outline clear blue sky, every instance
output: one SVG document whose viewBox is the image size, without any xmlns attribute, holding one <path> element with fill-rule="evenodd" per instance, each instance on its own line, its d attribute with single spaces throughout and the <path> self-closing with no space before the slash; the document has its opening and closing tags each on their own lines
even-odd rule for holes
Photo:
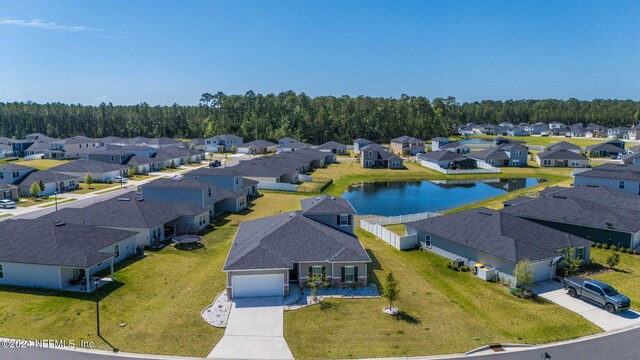
<svg viewBox="0 0 640 360">
<path fill-rule="evenodd" d="M 327 1 L 243 0 L 213 1 L 61 1 L 0 0 L 0 101 L 24 101 L 96 104 L 103 100 L 119 104 L 133 104 L 145 101 L 151 104 L 196 104 L 202 93 L 222 91 L 228 94 L 242 94 L 249 90 L 264 93 L 291 90 L 312 95 L 361 95 L 397 97 L 403 93 L 428 97 L 455 96 L 460 102 L 486 99 L 561 98 L 591 99 L 596 98 L 640 99 L 640 1 L 470 1 Z"/>
</svg>

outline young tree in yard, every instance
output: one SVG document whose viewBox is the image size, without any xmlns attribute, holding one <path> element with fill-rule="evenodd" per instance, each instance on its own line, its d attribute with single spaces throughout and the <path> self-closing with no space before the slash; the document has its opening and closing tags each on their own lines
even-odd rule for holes
<svg viewBox="0 0 640 360">
<path fill-rule="evenodd" d="M 306 287 L 310 288 L 312 299 L 313 297 L 314 302 L 317 302 L 317 292 L 322 288 L 327 287 L 331 284 L 325 280 L 323 275 L 312 275 L 310 272 L 308 282 L 306 283 Z"/>
<path fill-rule="evenodd" d="M 170 168 L 174 169 L 175 167 L 176 169 L 176 165 L 174 160 L 172 159 L 170 164 Z"/>
<path fill-rule="evenodd" d="M 41 179 L 38 184 L 40 189 L 40 193 L 42 197 L 42 194 L 45 190 L 45 185 L 42 179 Z"/>
<path fill-rule="evenodd" d="M 560 264 L 563 272 L 565 276 L 572 276 L 577 275 L 580 271 L 582 264 L 582 259 L 578 258 L 574 256 L 576 253 L 575 249 L 571 247 L 572 248 L 568 248 L 564 255 L 562 256 L 562 260 Z"/>
<path fill-rule="evenodd" d="M 608 256 L 606 260 L 607 265 L 611 268 L 614 269 L 617 267 L 620 261 L 620 257 L 619 253 L 615 252 L 614 252 Z"/>
<path fill-rule="evenodd" d="M 130 178 L 134 178 L 136 174 L 136 172 L 134 168 L 129 168 L 127 171 L 128 177 Z"/>
<path fill-rule="evenodd" d="M 140 174 L 140 170 L 138 165 L 136 164 L 132 167 L 134 175 L 136 175 Z"/>
<path fill-rule="evenodd" d="M 528 259 L 522 259 L 517 263 L 516 268 L 514 274 L 517 283 L 523 291 L 523 293 L 528 293 L 529 289 L 534 283 L 534 277 L 535 275 L 532 270 L 531 265 Z"/>
<path fill-rule="evenodd" d="M 41 191 L 41 189 L 38 183 L 37 182 L 33 182 L 30 187 L 30 193 L 31 195 L 34 199 L 37 198 Z"/>
<path fill-rule="evenodd" d="M 232 145 L 231 150 L 232 153 L 236 153 L 237 151 L 237 147 L 234 143 L 234 145 Z"/>
<path fill-rule="evenodd" d="M 94 180 L 90 173 L 87 173 L 85 176 L 84 181 L 87 185 L 90 190 L 91 188 L 92 183 L 93 185 Z"/>
<path fill-rule="evenodd" d="M 400 292 L 399 283 L 392 271 L 386 274 L 384 289 L 383 287 L 383 295 L 389 302 L 389 310 L 394 308 L 393 304 L 399 297 Z"/>
</svg>

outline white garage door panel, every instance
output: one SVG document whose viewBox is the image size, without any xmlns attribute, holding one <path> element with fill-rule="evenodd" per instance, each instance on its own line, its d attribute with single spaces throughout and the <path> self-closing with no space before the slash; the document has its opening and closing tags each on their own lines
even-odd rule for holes
<svg viewBox="0 0 640 360">
<path fill-rule="evenodd" d="M 534 279 L 535 282 L 538 282 L 552 279 L 554 267 L 549 266 L 549 261 L 543 261 L 545 262 L 531 263 L 532 270 L 535 274 Z"/>
<path fill-rule="evenodd" d="M 237 275 L 233 276 L 232 286 L 233 292 L 233 297 L 239 298 L 244 297 L 255 297 L 278 296 L 284 296 L 284 274 L 270 274 L 268 275 Z"/>
</svg>

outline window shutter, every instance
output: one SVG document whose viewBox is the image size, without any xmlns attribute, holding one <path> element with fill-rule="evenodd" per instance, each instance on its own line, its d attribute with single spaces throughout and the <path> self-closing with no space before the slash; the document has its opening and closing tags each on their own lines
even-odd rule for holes
<svg viewBox="0 0 640 360">
<path fill-rule="evenodd" d="M 341 267 L 341 282 L 345 282 L 345 267 Z"/>
<path fill-rule="evenodd" d="M 313 267 L 310 266 L 309 269 L 309 275 L 307 276 L 311 277 L 313 274 Z"/>
<path fill-rule="evenodd" d="M 354 266 L 354 282 L 357 282 L 358 280 L 358 267 L 356 266 Z"/>
<path fill-rule="evenodd" d="M 336 224 L 339 225 L 340 225 L 340 215 L 337 215 L 337 220 Z"/>
<path fill-rule="evenodd" d="M 352 216 L 350 215 L 348 215 L 347 218 L 348 219 L 347 222 L 348 225 L 351 225 L 351 220 Z"/>
<path fill-rule="evenodd" d="M 322 275 L 324 279 L 326 276 L 326 267 L 324 266 L 322 266 Z"/>
</svg>

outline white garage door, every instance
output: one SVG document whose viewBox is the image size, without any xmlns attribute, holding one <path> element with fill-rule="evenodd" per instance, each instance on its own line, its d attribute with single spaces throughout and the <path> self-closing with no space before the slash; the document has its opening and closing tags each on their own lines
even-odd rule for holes
<svg viewBox="0 0 640 360">
<path fill-rule="evenodd" d="M 548 280 L 552 279 L 555 267 L 556 266 L 550 266 L 550 261 L 542 261 L 544 262 L 531 263 L 531 268 L 535 275 L 534 277 L 534 281 L 537 282 Z"/>
<path fill-rule="evenodd" d="M 284 296 L 284 274 L 270 274 L 268 275 L 234 275 L 232 279 L 232 295 L 234 298 L 247 297 Z"/>
</svg>

